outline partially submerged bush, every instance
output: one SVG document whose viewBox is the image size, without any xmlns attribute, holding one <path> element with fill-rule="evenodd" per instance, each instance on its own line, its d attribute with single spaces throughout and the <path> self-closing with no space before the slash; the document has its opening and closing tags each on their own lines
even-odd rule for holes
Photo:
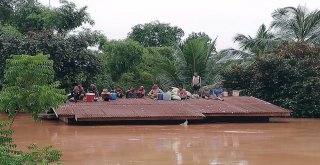
<svg viewBox="0 0 320 165">
<path fill-rule="evenodd" d="M 314 48 L 304 45 L 294 44 L 296 45 L 289 45 L 285 47 L 277 54 L 266 55 L 255 60 L 255 62 L 248 66 L 235 66 L 231 69 L 225 71 L 222 75 L 225 81 L 226 87 L 233 88 L 241 88 L 244 95 L 251 95 L 291 110 L 293 110 L 293 117 L 320 117 L 320 53 L 319 48 Z"/>
</svg>

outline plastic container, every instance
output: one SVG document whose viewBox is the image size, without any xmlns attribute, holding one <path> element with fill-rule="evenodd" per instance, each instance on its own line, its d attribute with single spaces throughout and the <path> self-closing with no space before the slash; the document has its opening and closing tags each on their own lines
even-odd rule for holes
<svg viewBox="0 0 320 165">
<path fill-rule="evenodd" d="M 95 94 L 93 93 L 86 93 L 86 98 L 87 102 L 93 102 L 95 97 Z"/>
<path fill-rule="evenodd" d="M 224 92 L 222 93 L 224 97 L 227 97 L 228 96 L 228 92 Z"/>
<path fill-rule="evenodd" d="M 234 96 L 238 97 L 240 93 L 240 90 L 233 90 L 232 92 L 232 96 Z"/>
<path fill-rule="evenodd" d="M 157 100 L 163 100 L 163 93 L 158 93 L 157 96 Z"/>
<path fill-rule="evenodd" d="M 171 100 L 171 93 L 164 93 L 163 96 L 163 100 Z"/>
<path fill-rule="evenodd" d="M 116 100 L 117 98 L 117 94 L 113 92 L 112 94 L 111 92 L 111 100 Z"/>
</svg>

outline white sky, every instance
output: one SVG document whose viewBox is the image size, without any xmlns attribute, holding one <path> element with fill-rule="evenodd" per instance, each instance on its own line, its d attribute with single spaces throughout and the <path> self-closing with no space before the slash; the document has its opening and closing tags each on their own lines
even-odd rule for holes
<svg viewBox="0 0 320 165">
<path fill-rule="evenodd" d="M 79 7 L 88 6 L 88 12 L 95 21 L 95 25 L 91 28 L 102 31 L 106 35 L 108 39 L 124 39 L 131 30 L 134 25 L 146 23 L 157 20 L 182 28 L 185 33 L 185 37 L 192 32 L 204 32 L 212 38 L 218 37 L 217 44 L 217 50 L 237 46 L 233 41 L 234 34 L 241 33 L 247 35 L 254 35 L 258 28 L 262 23 L 269 25 L 271 21 L 271 13 L 277 8 L 289 6 L 297 7 L 299 4 L 305 6 L 311 10 L 320 9 L 320 0 L 195 0 L 110 0 L 68 0 L 75 3 Z M 38 0 L 44 5 L 48 5 L 50 1 L 51 6 L 58 6 L 59 0 Z"/>
</svg>

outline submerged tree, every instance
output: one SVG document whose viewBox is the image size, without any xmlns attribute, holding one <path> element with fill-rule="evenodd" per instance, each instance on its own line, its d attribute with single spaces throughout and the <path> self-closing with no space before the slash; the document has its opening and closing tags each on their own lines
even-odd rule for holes
<svg viewBox="0 0 320 165">
<path fill-rule="evenodd" d="M 17 56 L 13 56 L 12 59 L 7 60 L 7 68 L 5 72 L 4 81 L 4 85 L 3 89 L 0 93 L 0 111 L 7 111 L 10 117 L 14 117 L 16 113 L 21 111 L 31 113 L 35 119 L 39 113 L 47 111 L 58 106 L 65 101 L 66 98 L 64 94 L 64 90 L 58 89 L 57 88 L 59 84 L 53 81 L 54 79 L 53 61 L 48 59 L 48 56 L 41 54 L 35 56 L 21 55 Z"/>
<path fill-rule="evenodd" d="M 5 82 L 3 89 L 0 93 L 0 113 L 5 111 L 9 113 L 9 118 L 11 118 L 11 122 L 0 122 L 0 164 L 13 164 L 17 165 L 30 164 L 47 164 L 58 161 L 63 154 L 59 151 L 55 150 L 51 145 L 43 148 L 35 144 L 28 146 L 29 152 L 23 152 L 15 149 L 16 145 L 15 145 L 11 136 L 13 132 L 11 128 L 16 113 L 23 111 L 24 112 L 31 113 L 34 118 L 37 118 L 38 113 L 47 111 L 51 108 L 54 108 L 60 105 L 65 99 L 64 90 L 57 89 L 58 84 L 53 81 L 54 76 L 53 61 L 48 59 L 48 57 L 42 54 L 39 54 L 35 56 L 21 55 L 12 57 L 12 59 L 8 59 L 5 72 Z"/>
</svg>

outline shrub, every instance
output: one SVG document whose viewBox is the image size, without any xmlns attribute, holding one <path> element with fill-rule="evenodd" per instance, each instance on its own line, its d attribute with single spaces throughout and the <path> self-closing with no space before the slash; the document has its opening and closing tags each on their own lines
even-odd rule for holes
<svg viewBox="0 0 320 165">
<path fill-rule="evenodd" d="M 294 45 L 288 45 L 276 54 L 265 55 L 259 58 L 255 59 L 254 63 L 253 63 L 248 66 L 234 66 L 230 69 L 223 72 L 222 74 L 225 83 L 225 87 L 232 88 L 242 88 L 242 95 L 250 95 L 264 100 L 291 110 L 293 110 L 293 117 L 320 117 L 320 53 L 319 48 L 314 48 L 304 45 L 296 44 Z"/>
</svg>

